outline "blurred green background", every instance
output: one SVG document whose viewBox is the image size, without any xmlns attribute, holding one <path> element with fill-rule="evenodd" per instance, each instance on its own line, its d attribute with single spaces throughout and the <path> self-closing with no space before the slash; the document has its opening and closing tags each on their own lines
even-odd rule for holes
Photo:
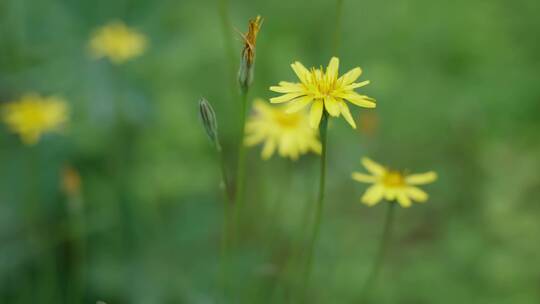
<svg viewBox="0 0 540 304">
<path fill-rule="evenodd" d="M 373 291 L 373 303 L 538 303 L 540 299 L 540 156 L 540 88 L 538 84 L 540 67 L 540 2 L 535 0 L 377 1 L 343 1 L 339 51 L 335 54 L 336 1 L 255 1 L 139 0 L 105 1 L 0 0 L 0 102 L 13 101 L 29 90 L 46 95 L 60 95 L 70 103 L 71 120 L 63 133 L 44 136 L 37 146 L 27 147 L 2 123 L 0 131 L 0 303 L 180 303 L 224 303 L 219 281 L 223 207 L 216 156 L 199 122 L 197 100 L 204 95 L 215 107 L 229 168 L 234 168 L 239 101 L 235 98 L 218 6 L 224 4 L 234 27 L 244 33 L 248 19 L 260 14 L 266 19 L 258 39 L 255 81 L 249 98 L 276 96 L 267 89 L 281 80 L 296 80 L 288 64 L 298 59 L 307 66 L 326 65 L 332 54 L 340 57 L 343 71 L 360 65 L 371 84 L 361 91 L 379 100 L 376 110 L 353 110 L 360 127 L 355 132 L 342 119 L 331 121 L 329 133 L 329 162 L 326 206 L 311 280 L 310 303 L 355 303 L 374 257 L 383 226 L 385 203 L 369 208 L 358 201 L 366 187 L 349 179 L 351 171 L 361 171 L 360 158 L 366 155 L 385 164 L 415 172 L 437 170 L 440 180 L 425 188 L 430 194 L 429 203 L 397 210 L 395 228 L 383 268 Z M 234 268 L 229 275 L 236 298 L 226 303 L 297 303 L 293 296 L 312 217 L 318 177 L 318 158 L 311 154 L 296 162 L 276 157 L 262 162 L 258 146 L 248 154 L 247 204 L 250 218 L 232 255 Z M 113 20 L 121 20 L 147 37 L 149 44 L 145 54 L 121 65 L 91 58 L 86 45 L 93 30 Z M 81 197 L 67 197 L 60 187 L 65 166 L 75 167 L 81 178 Z M 230 30 L 235 50 L 235 70 L 242 43 L 239 35 Z"/>
</svg>

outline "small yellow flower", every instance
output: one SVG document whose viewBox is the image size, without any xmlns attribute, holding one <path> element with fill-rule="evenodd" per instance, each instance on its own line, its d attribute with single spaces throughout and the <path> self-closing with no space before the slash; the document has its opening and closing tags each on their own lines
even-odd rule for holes
<svg viewBox="0 0 540 304">
<path fill-rule="evenodd" d="M 345 101 L 361 107 L 372 108 L 376 107 L 375 100 L 367 96 L 356 93 L 354 89 L 362 87 L 370 83 L 368 80 L 357 83 L 354 83 L 363 72 L 358 66 L 338 78 L 339 58 L 332 57 L 325 72 L 322 67 L 309 70 L 298 61 L 290 65 L 301 82 L 300 83 L 280 82 L 278 86 L 271 86 L 270 90 L 284 95 L 269 100 L 273 103 L 277 103 L 290 102 L 287 109 L 287 113 L 293 113 L 302 109 L 308 105 L 312 104 L 310 112 L 310 125 L 314 128 L 318 128 L 324 109 L 330 116 L 337 117 L 342 115 L 353 128 L 357 128 L 355 122 Z"/>
<path fill-rule="evenodd" d="M 352 173 L 352 178 L 358 182 L 367 183 L 372 183 L 373 185 L 367 189 L 361 200 L 365 205 L 372 206 L 380 202 L 383 198 L 389 201 L 397 200 L 400 205 L 405 208 L 410 207 L 413 201 L 421 203 L 427 201 L 428 194 L 416 186 L 431 183 L 437 179 L 437 174 L 432 171 L 426 173 L 407 175 L 401 172 L 389 169 L 375 162 L 368 158 L 362 158 L 362 165 L 373 175 L 368 175 L 357 172 Z"/>
<path fill-rule="evenodd" d="M 126 61 L 142 54 L 145 50 L 147 46 L 147 40 L 144 35 L 129 28 L 122 21 L 114 21 L 96 30 L 93 34 L 90 40 L 89 45 L 91 53 L 97 58 L 108 57 L 114 64 L 120 64 Z"/>
<path fill-rule="evenodd" d="M 318 139 L 316 130 L 310 127 L 308 120 L 308 116 L 304 111 L 291 114 L 287 114 L 282 107 L 272 107 L 260 98 L 254 101 L 254 114 L 249 120 L 246 125 L 246 133 L 245 145 L 252 146 L 264 142 L 264 146 L 262 152 L 262 158 L 266 160 L 270 158 L 276 149 L 281 157 L 288 157 L 295 160 L 301 155 L 312 151 L 316 153 L 321 153 L 321 144 Z"/>
<path fill-rule="evenodd" d="M 59 130 L 64 123 L 68 120 L 68 112 L 67 103 L 63 100 L 57 97 L 42 97 L 34 93 L 30 93 L 22 97 L 19 101 L 11 102 L 3 106 L 2 118 L 12 131 L 19 134 L 24 144 L 33 145 L 37 143 L 42 135 L 47 132 Z"/>
</svg>

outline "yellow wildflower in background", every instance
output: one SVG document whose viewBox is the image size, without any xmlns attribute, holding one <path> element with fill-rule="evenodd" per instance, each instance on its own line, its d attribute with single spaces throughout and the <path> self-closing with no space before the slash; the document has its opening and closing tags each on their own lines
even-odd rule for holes
<svg viewBox="0 0 540 304">
<path fill-rule="evenodd" d="M 369 81 L 355 82 L 362 73 L 362 71 L 358 66 L 338 78 L 339 59 L 335 57 L 331 58 L 325 73 L 322 67 L 309 70 L 298 61 L 290 65 L 301 82 L 300 83 L 280 82 L 278 86 L 271 86 L 270 90 L 284 95 L 269 100 L 273 103 L 278 103 L 289 102 L 287 112 L 292 113 L 299 111 L 311 103 L 310 118 L 310 125 L 314 128 L 318 128 L 324 109 L 330 116 L 337 117 L 342 115 L 353 128 L 357 128 L 355 122 L 345 101 L 361 107 L 372 108 L 376 107 L 375 100 L 367 96 L 356 93 L 354 89 L 362 87 L 370 83 Z"/>
<path fill-rule="evenodd" d="M 359 182 L 373 184 L 365 193 L 360 200 L 367 205 L 372 206 L 380 202 L 383 198 L 389 201 L 396 200 L 403 207 L 411 207 L 412 201 L 421 202 L 425 202 L 428 198 L 428 194 L 416 186 L 430 183 L 436 180 L 437 174 L 432 171 L 425 173 L 407 175 L 401 172 L 389 169 L 375 162 L 368 158 L 362 158 L 362 165 L 373 175 L 368 175 L 357 172 L 352 173 L 352 178 Z"/>
<path fill-rule="evenodd" d="M 269 159 L 274 153 L 277 148 L 280 157 L 288 157 L 295 160 L 301 155 L 311 151 L 317 153 L 321 153 L 321 144 L 318 139 L 316 131 L 310 127 L 308 116 L 304 111 L 291 114 L 286 114 L 283 107 L 272 107 L 262 100 L 259 99 L 254 101 L 254 107 L 255 113 L 248 121 L 246 125 L 246 133 L 245 145 L 252 146 L 264 142 L 262 153 L 262 159 Z"/>
<path fill-rule="evenodd" d="M 59 130 L 68 119 L 68 112 L 67 103 L 63 100 L 57 97 L 42 97 L 35 93 L 31 93 L 23 96 L 19 101 L 11 102 L 2 107 L 2 118 L 12 131 L 19 134 L 24 144 L 31 145 L 36 144 L 44 133 Z"/>
<path fill-rule="evenodd" d="M 122 21 L 114 21 L 96 30 L 91 37 L 89 45 L 92 53 L 96 58 L 108 57 L 113 63 L 118 64 L 122 63 L 130 59 L 141 55 L 145 50 L 147 46 L 147 40 L 144 35 L 129 28 Z"/>
</svg>

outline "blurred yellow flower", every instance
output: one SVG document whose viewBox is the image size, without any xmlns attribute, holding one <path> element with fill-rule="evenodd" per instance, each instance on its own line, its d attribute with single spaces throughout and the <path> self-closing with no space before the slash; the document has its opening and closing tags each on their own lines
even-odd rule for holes
<svg viewBox="0 0 540 304">
<path fill-rule="evenodd" d="M 93 34 L 89 42 L 90 50 L 96 58 L 108 57 L 114 64 L 120 64 L 130 59 L 141 55 L 145 50 L 147 46 L 147 40 L 144 35 L 129 28 L 122 21 L 114 21 L 96 30 Z"/>
<path fill-rule="evenodd" d="M 373 175 L 368 175 L 357 172 L 352 173 L 352 178 L 358 182 L 367 183 L 372 183 L 373 185 L 367 189 L 361 200 L 365 205 L 372 206 L 380 202 L 383 198 L 389 201 L 397 200 L 400 205 L 405 208 L 410 207 L 413 201 L 422 203 L 428 199 L 428 194 L 416 186 L 431 183 L 437 179 L 437 174 L 432 171 L 425 173 L 407 175 L 401 172 L 389 169 L 375 162 L 368 158 L 362 158 L 362 165 Z"/>
<path fill-rule="evenodd" d="M 337 117 L 342 115 L 353 128 L 357 128 L 355 122 L 345 101 L 347 101 L 358 106 L 368 108 L 372 108 L 376 107 L 375 100 L 367 96 L 356 93 L 354 89 L 362 87 L 370 83 L 369 81 L 355 82 L 362 73 L 362 71 L 358 66 L 338 78 L 339 58 L 332 57 L 325 72 L 322 67 L 309 70 L 298 61 L 290 65 L 301 82 L 300 83 L 280 82 L 278 86 L 271 86 L 270 90 L 284 95 L 269 100 L 273 103 L 277 103 L 290 102 L 286 112 L 293 113 L 312 103 L 309 120 L 312 127 L 317 128 L 320 122 L 324 109 L 330 116 Z"/>
<path fill-rule="evenodd" d="M 246 124 L 246 133 L 245 145 L 252 146 L 264 142 L 262 153 L 262 158 L 266 160 L 272 156 L 276 149 L 281 157 L 288 157 L 295 160 L 301 155 L 311 151 L 319 154 L 321 151 L 321 144 L 318 139 L 316 130 L 310 127 L 308 120 L 308 115 L 303 111 L 290 114 L 285 113 L 285 110 L 281 107 L 272 107 L 260 98 L 254 101 L 254 108 L 255 112 Z"/>
<path fill-rule="evenodd" d="M 24 96 L 18 101 L 8 103 L 2 107 L 2 118 L 12 131 L 19 134 L 24 144 L 31 145 L 36 144 L 39 140 L 43 133 L 59 130 L 64 123 L 68 120 L 68 110 L 67 103 L 63 100 L 57 97 L 42 97 L 35 93 L 31 93 Z"/>
</svg>

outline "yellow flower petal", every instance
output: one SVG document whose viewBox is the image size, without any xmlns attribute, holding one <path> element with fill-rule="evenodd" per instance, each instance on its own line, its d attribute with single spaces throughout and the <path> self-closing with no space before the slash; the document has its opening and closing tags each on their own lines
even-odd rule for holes
<svg viewBox="0 0 540 304">
<path fill-rule="evenodd" d="M 385 167 L 375 162 L 369 158 L 365 157 L 362 158 L 362 163 L 363 165 L 368 171 L 376 176 L 380 176 L 384 175 L 387 171 Z"/>
<path fill-rule="evenodd" d="M 357 67 L 349 71 L 339 78 L 339 79 L 342 83 L 342 85 L 348 85 L 352 83 L 358 79 L 361 76 L 362 72 L 361 68 Z"/>
<path fill-rule="evenodd" d="M 270 139 L 265 142 L 261 155 L 264 160 L 266 160 L 270 158 L 273 154 L 275 150 L 276 146 L 276 142 L 274 140 Z"/>
<path fill-rule="evenodd" d="M 333 80 L 337 79 L 339 66 L 339 59 L 336 57 L 332 57 L 327 67 L 326 74 L 329 80 Z"/>
<path fill-rule="evenodd" d="M 376 184 L 368 188 L 364 194 L 361 199 L 362 203 L 363 203 L 369 206 L 372 206 L 376 204 L 382 199 L 384 191 L 383 192 L 384 188 L 381 186 Z"/>
<path fill-rule="evenodd" d="M 295 63 L 291 64 L 291 67 L 296 74 L 300 81 L 305 84 L 308 83 L 308 76 L 310 73 L 308 69 L 301 63 L 297 61 Z"/>
<path fill-rule="evenodd" d="M 339 104 L 341 112 L 347 122 L 351 125 L 353 129 L 356 129 L 356 125 L 354 120 L 352 116 L 348 107 L 345 102 L 341 101 Z"/>
<path fill-rule="evenodd" d="M 358 106 L 366 108 L 375 108 L 376 106 L 375 100 L 370 98 L 370 97 L 364 95 L 360 95 L 352 91 L 347 93 L 339 94 L 339 98 L 340 97 Z"/>
<path fill-rule="evenodd" d="M 322 116 L 323 110 L 323 102 L 321 101 L 315 101 L 311 107 L 310 114 L 309 120 L 310 118 L 310 124 L 312 128 L 318 128 Z"/>
<path fill-rule="evenodd" d="M 291 101 L 289 105 L 287 105 L 286 112 L 287 113 L 295 113 L 301 110 L 306 106 L 314 100 L 311 96 L 304 96 L 299 98 L 298 98 Z"/>
<path fill-rule="evenodd" d="M 428 197 L 429 197 L 428 194 L 419 188 L 415 187 L 408 187 L 406 190 L 407 194 L 415 201 L 419 202 L 423 202 L 427 201 Z"/>
<path fill-rule="evenodd" d="M 278 97 L 272 98 L 270 100 L 271 103 L 280 103 L 287 102 L 303 95 L 305 95 L 305 93 L 301 92 L 297 92 L 293 93 L 288 93 Z"/>
<path fill-rule="evenodd" d="M 264 138 L 265 138 L 263 133 L 257 133 L 249 136 L 246 136 L 244 140 L 244 145 L 249 146 L 253 146 L 258 144 L 264 140 Z"/>
<path fill-rule="evenodd" d="M 388 201 L 392 201 L 397 198 L 396 197 L 397 193 L 396 193 L 395 189 L 391 188 L 385 188 L 384 193 L 384 198 Z"/>
<path fill-rule="evenodd" d="M 286 82 L 283 81 L 279 83 L 279 86 L 272 86 L 271 85 L 270 90 L 278 93 L 292 93 L 301 91 L 303 89 L 302 84 Z"/>
<path fill-rule="evenodd" d="M 351 90 L 365 86 L 369 84 L 371 82 L 368 80 L 357 83 L 353 83 L 349 85 L 343 87 L 343 89 L 344 91 Z"/>
<path fill-rule="evenodd" d="M 400 205 L 405 208 L 406 208 L 410 207 L 412 203 L 411 202 L 410 198 L 402 191 L 401 191 L 397 193 L 397 200 Z"/>
<path fill-rule="evenodd" d="M 338 103 L 333 97 L 329 96 L 328 96 L 324 98 L 324 105 L 327 111 L 330 115 L 334 117 L 339 116 L 340 112 L 340 108 Z"/>
<path fill-rule="evenodd" d="M 359 182 L 366 183 L 372 183 L 376 182 L 377 178 L 374 176 L 369 175 L 357 172 L 353 172 L 351 176 L 353 177 L 351 178 Z"/>
<path fill-rule="evenodd" d="M 429 172 L 418 174 L 414 174 L 406 176 L 405 180 L 407 184 L 414 185 L 421 185 L 433 182 L 437 179 L 437 175 L 433 170 Z"/>
<path fill-rule="evenodd" d="M 322 151 L 322 147 L 321 143 L 317 140 L 312 140 L 310 146 L 312 150 L 316 153 L 320 155 Z"/>
</svg>

